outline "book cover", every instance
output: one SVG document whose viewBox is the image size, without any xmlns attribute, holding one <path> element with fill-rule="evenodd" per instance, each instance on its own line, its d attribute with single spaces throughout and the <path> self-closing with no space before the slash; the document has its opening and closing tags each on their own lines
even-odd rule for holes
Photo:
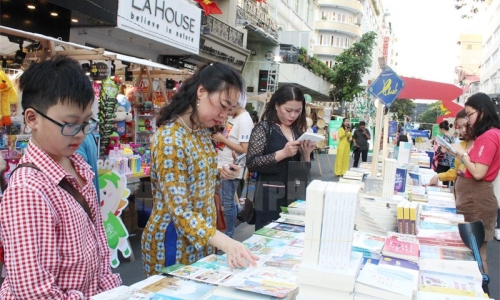
<svg viewBox="0 0 500 300">
<path fill-rule="evenodd" d="M 394 191 L 398 193 L 404 193 L 406 189 L 406 184 L 407 174 L 408 170 L 404 168 L 396 168 L 395 180 L 394 187 Z"/>
<path fill-rule="evenodd" d="M 275 229 L 277 230 L 293 232 L 297 233 L 301 233 L 305 231 L 305 227 L 304 226 L 300 226 L 288 224 L 272 222 L 264 227 L 268 228 Z"/>
<path fill-rule="evenodd" d="M 133 288 L 139 289 L 165 296 L 172 297 L 167 299 L 197 300 L 208 294 L 216 288 L 215 286 L 182 279 L 173 277 L 167 277 L 159 275 L 154 275 L 146 279 L 131 286 Z"/>
<path fill-rule="evenodd" d="M 421 244 L 420 247 L 420 259 L 433 259 L 446 260 L 469 261 L 475 261 L 475 259 L 472 251 L 466 247 L 459 248 L 455 247 L 451 247 L 436 245 L 432 246 Z"/>
<path fill-rule="evenodd" d="M 453 260 L 439 259 L 433 259 L 421 258 L 419 261 L 419 266 L 421 271 L 428 271 L 442 273 L 455 274 L 458 276 L 467 276 L 471 279 L 478 281 L 482 281 L 482 275 L 479 270 L 478 265 L 476 261 Z"/>
<path fill-rule="evenodd" d="M 435 292 L 449 294 L 455 294 L 467 296 L 472 295 L 483 292 L 482 286 L 482 282 L 469 279 L 462 278 L 454 276 L 447 276 L 429 273 L 430 272 L 420 272 L 420 279 L 419 290 L 422 291 Z"/>
<path fill-rule="evenodd" d="M 273 238 L 287 240 L 291 240 L 299 237 L 301 235 L 300 234 L 292 232 L 290 232 L 263 227 L 255 232 L 254 234 Z"/>
<path fill-rule="evenodd" d="M 379 261 L 378 265 L 382 265 L 406 268 L 406 269 L 418 271 L 419 269 L 419 265 L 415 262 L 403 259 L 382 255 Z"/>
<path fill-rule="evenodd" d="M 363 293 L 363 286 L 371 287 L 366 294 L 380 298 L 393 299 L 396 297 L 386 297 L 387 293 L 381 293 L 378 291 L 387 291 L 394 294 L 405 296 L 405 299 L 412 299 L 412 296 L 414 288 L 414 283 L 417 278 L 418 281 L 418 276 L 414 272 L 410 272 L 402 268 L 392 268 L 385 266 L 370 264 L 366 264 L 360 272 L 356 280 L 355 291 Z"/>
<path fill-rule="evenodd" d="M 449 207 L 437 206 L 426 204 L 422 204 L 421 207 L 421 211 L 424 212 L 428 211 L 441 212 L 446 212 L 456 214 L 456 208 L 454 207 Z"/>
<path fill-rule="evenodd" d="M 381 252 L 385 242 L 386 237 L 374 234 L 367 233 L 359 231 L 354 231 L 352 245 L 352 251 L 361 252 L 365 258 L 372 258 L 376 259 L 380 258 Z"/>
<path fill-rule="evenodd" d="M 402 201 L 398 203 L 397 208 L 397 214 L 398 232 L 400 233 L 404 233 L 404 206 L 406 202 L 407 201 Z"/>
<path fill-rule="evenodd" d="M 411 184 L 415 186 L 420 186 L 421 184 L 421 175 L 418 173 L 412 172 L 408 172 L 408 174 L 411 180 Z"/>
<path fill-rule="evenodd" d="M 413 261 L 418 261 L 419 257 L 419 244 L 401 241 L 400 241 L 395 238 L 391 237 L 392 238 L 387 238 L 382 251 L 382 254 L 388 256 L 405 259 Z"/>
<path fill-rule="evenodd" d="M 486 295 L 488 294 L 480 293 L 475 294 L 477 295 L 467 296 L 455 295 L 439 293 L 432 292 L 418 291 L 416 296 L 416 300 L 470 300 L 491 299 Z"/>
<path fill-rule="evenodd" d="M 409 215 L 410 219 L 409 224 L 409 234 L 415 235 L 417 230 L 416 227 L 416 221 L 418 213 L 419 207 L 419 203 L 415 202 L 411 202 L 410 205 L 409 210 Z"/>
</svg>

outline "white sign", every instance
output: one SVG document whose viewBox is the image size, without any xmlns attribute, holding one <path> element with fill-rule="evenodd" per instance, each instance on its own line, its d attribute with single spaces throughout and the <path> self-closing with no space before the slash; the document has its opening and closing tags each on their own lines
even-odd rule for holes
<svg viewBox="0 0 500 300">
<path fill-rule="evenodd" d="M 187 1 L 183 0 L 119 0 L 118 7 L 117 27 L 121 29 L 168 45 L 195 54 L 199 54 L 199 44 L 201 21 L 201 10 L 197 7 Z"/>
</svg>

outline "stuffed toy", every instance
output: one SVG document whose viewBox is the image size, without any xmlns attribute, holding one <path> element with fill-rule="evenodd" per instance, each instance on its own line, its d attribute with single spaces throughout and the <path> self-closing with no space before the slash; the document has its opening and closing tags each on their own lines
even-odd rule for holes
<svg viewBox="0 0 500 300">
<path fill-rule="evenodd" d="M 18 100 L 18 96 L 16 90 L 8 76 L 5 74 L 3 70 L 0 70 L 0 126 L 10 126 L 12 123 L 10 105 L 12 104 L 16 104 Z"/>
<path fill-rule="evenodd" d="M 115 111 L 115 125 L 116 131 L 120 137 L 124 136 L 126 132 L 126 125 L 131 125 L 132 118 L 131 107 L 130 102 L 125 95 L 121 94 L 116 96 L 117 104 Z"/>
</svg>

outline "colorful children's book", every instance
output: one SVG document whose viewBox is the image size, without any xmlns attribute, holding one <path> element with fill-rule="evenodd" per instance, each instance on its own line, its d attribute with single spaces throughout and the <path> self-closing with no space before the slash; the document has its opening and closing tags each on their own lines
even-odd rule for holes
<svg viewBox="0 0 500 300">
<path fill-rule="evenodd" d="M 417 262 L 419 258 L 419 243 L 413 243 L 409 242 L 401 241 L 393 237 L 389 237 L 391 238 L 387 238 L 383 248 L 382 253 L 384 256 L 388 256 L 396 258 L 399 258 L 412 261 Z"/>
<path fill-rule="evenodd" d="M 285 231 L 298 233 L 302 233 L 305 231 L 305 227 L 303 226 L 280 223 L 273 222 L 265 226 L 267 228 Z"/>
<path fill-rule="evenodd" d="M 131 286 L 131 288 L 139 289 L 168 297 L 169 298 L 160 298 L 158 299 L 185 300 L 197 300 L 207 295 L 216 288 L 215 286 L 196 282 L 191 280 L 185 280 L 173 277 L 167 277 L 159 275 L 154 275 Z"/>
<path fill-rule="evenodd" d="M 420 246 L 420 259 L 431 259 L 448 260 L 471 261 L 475 261 L 475 259 L 472 251 L 466 247 L 450 247 L 437 245 L 433 246 L 422 244 Z"/>
<path fill-rule="evenodd" d="M 254 234 L 259 235 L 265 236 L 278 239 L 288 240 L 292 240 L 296 238 L 303 237 L 303 233 L 298 233 L 279 230 L 263 227 L 255 232 Z"/>
<path fill-rule="evenodd" d="M 352 247 L 352 251 L 359 252 L 363 253 L 363 257 L 370 258 L 379 259 L 381 254 L 382 249 L 386 239 L 386 237 L 378 235 L 363 232 L 359 231 L 354 231 Z"/>
</svg>

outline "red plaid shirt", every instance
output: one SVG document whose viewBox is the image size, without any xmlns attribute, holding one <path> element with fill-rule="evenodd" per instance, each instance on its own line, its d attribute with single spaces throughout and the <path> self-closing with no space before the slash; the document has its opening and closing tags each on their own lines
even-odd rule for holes
<svg viewBox="0 0 500 300">
<path fill-rule="evenodd" d="M 100 210 L 92 180 L 94 175 L 81 156 L 75 155 L 69 157 L 76 171 L 87 183 L 81 188 L 76 179 L 39 148 L 30 142 L 26 153 L 19 163 L 34 163 L 41 171 L 28 167 L 21 168 L 13 174 L 0 206 L 0 237 L 3 243 L 7 276 L 0 290 L 0 299 L 87 299 L 91 296 L 121 285 L 121 280 L 118 274 L 112 274 L 110 266 L 110 252 L 108 248 Z M 58 185 L 63 176 L 76 187 L 88 202 L 96 227 L 92 222 L 77 200 Z"/>
</svg>

